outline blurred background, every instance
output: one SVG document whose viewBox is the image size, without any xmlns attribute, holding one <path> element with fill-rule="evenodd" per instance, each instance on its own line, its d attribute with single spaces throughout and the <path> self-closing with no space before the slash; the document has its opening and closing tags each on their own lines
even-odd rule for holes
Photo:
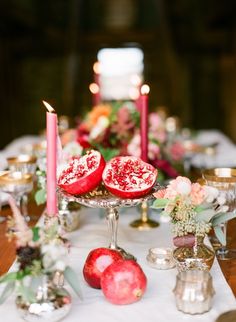
<svg viewBox="0 0 236 322">
<path fill-rule="evenodd" d="M 45 126 L 45 109 L 42 104 L 43 99 L 49 102 L 56 110 L 59 115 L 68 115 L 75 123 L 78 116 L 83 116 L 92 106 L 91 94 L 88 88 L 93 79 L 93 64 L 97 59 L 98 50 L 105 47 L 139 46 L 144 51 L 144 81 L 150 85 L 150 110 L 154 110 L 159 106 L 166 106 L 171 114 L 179 116 L 183 126 L 187 126 L 196 129 L 219 129 L 236 142 L 236 39 L 235 0 L 98 0 L 1 0 L 0 5 L 0 102 L 1 108 L 0 149 L 16 137 L 26 134 L 38 134 Z"/>
</svg>

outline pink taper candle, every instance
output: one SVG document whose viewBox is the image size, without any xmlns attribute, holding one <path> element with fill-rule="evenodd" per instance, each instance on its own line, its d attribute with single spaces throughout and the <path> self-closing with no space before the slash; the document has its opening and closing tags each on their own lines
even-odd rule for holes
<svg viewBox="0 0 236 322">
<path fill-rule="evenodd" d="M 47 109 L 46 118 L 46 129 L 47 151 L 47 170 L 46 174 L 47 184 L 47 215 L 52 216 L 56 216 L 58 212 L 57 203 L 57 195 L 56 191 L 57 185 L 57 115 L 54 110 L 47 102 L 43 101 L 43 102 Z"/>
<path fill-rule="evenodd" d="M 140 128 L 141 144 L 141 159 L 146 162 L 148 162 L 148 94 L 150 89 L 148 85 L 144 85 L 141 87 L 140 104 L 140 114 L 141 124 Z"/>
</svg>

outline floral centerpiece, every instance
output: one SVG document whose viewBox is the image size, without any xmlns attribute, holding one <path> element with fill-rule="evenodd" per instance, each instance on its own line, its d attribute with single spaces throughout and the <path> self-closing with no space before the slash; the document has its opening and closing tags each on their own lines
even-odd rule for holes
<svg viewBox="0 0 236 322">
<path fill-rule="evenodd" d="M 141 156 L 140 137 L 140 132 L 139 128 L 140 120 L 140 114 L 135 105 L 131 102 L 118 102 L 111 104 L 103 104 L 96 106 L 88 113 L 83 121 L 79 125 L 77 131 L 77 140 L 84 149 L 92 147 L 99 150 L 107 161 L 113 157 L 119 155 L 129 155 L 139 157 Z M 159 181 L 162 173 L 163 180 L 167 178 L 175 178 L 178 174 L 184 158 L 185 150 L 181 141 L 176 138 L 170 140 L 166 126 L 166 120 L 157 111 L 149 114 L 148 118 L 149 124 L 149 131 L 148 136 L 149 140 L 148 151 L 148 157 L 151 164 L 159 169 Z"/>
<path fill-rule="evenodd" d="M 48 310 L 52 312 L 59 309 L 58 317 L 68 312 L 71 302 L 71 297 L 67 291 L 62 287 L 64 279 L 68 282 L 75 292 L 80 296 L 80 290 L 77 276 L 68 264 L 68 246 L 64 239 L 61 237 L 57 218 L 53 218 L 43 227 L 39 227 L 29 228 L 11 196 L 9 202 L 13 211 L 13 218 L 10 219 L 8 225 L 8 238 L 15 238 L 16 246 L 16 270 L 7 273 L 0 278 L 0 283 L 5 285 L 0 296 L 0 304 L 4 302 L 14 291 L 17 295 L 16 302 L 17 307 L 26 321 L 28 321 L 27 314 L 40 315 L 46 316 Z"/>
<path fill-rule="evenodd" d="M 139 113 L 132 102 L 117 102 L 112 104 L 103 104 L 95 106 L 85 117 L 85 119 L 78 125 L 78 142 L 85 148 L 93 147 L 99 150 L 103 155 L 106 160 L 108 160 L 115 156 L 127 154 L 127 145 L 133 136 L 135 129 L 139 124 Z"/>
<path fill-rule="evenodd" d="M 185 254 L 183 254 L 183 249 L 179 252 L 182 254 L 175 253 L 183 260 L 181 256 L 186 255 L 186 251 L 185 247 L 190 248 L 195 246 L 195 252 L 197 252 L 198 241 L 202 242 L 204 237 L 213 229 L 222 246 L 226 244 L 226 238 L 221 228 L 221 224 L 228 220 L 236 217 L 235 213 L 228 212 L 228 207 L 225 198 L 221 196 L 217 189 L 206 185 L 202 186 L 198 183 L 192 183 L 188 178 L 179 176 L 176 179 L 171 181 L 166 188 L 154 193 L 156 199 L 153 204 L 153 208 L 160 209 L 162 214 L 170 217 L 172 225 L 172 230 L 174 237 L 173 241 L 175 246 L 185 248 Z M 193 252 L 188 253 L 188 257 L 195 257 L 200 254 L 194 254 L 194 249 Z"/>
</svg>

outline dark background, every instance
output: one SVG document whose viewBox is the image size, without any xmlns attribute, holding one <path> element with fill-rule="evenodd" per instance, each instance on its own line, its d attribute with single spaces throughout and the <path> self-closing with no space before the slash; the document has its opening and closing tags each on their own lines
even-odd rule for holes
<svg viewBox="0 0 236 322">
<path fill-rule="evenodd" d="M 65 114 L 74 118 L 78 115 L 83 115 L 91 106 L 91 96 L 87 87 L 93 80 L 92 64 L 96 61 L 97 51 L 103 47 L 130 45 L 130 43 L 138 43 L 144 51 L 145 59 L 145 81 L 151 86 L 150 99 L 150 109 L 154 111 L 157 106 L 167 106 L 171 114 L 179 115 L 183 125 L 197 129 L 214 128 L 220 129 L 236 141 L 236 37 L 235 0 L 52 0 L 0 0 L 0 96 L 1 116 L 0 149 L 13 139 L 23 134 L 36 134 L 45 127 L 45 111 L 41 101 L 46 100 L 52 104 L 60 115 Z"/>
</svg>

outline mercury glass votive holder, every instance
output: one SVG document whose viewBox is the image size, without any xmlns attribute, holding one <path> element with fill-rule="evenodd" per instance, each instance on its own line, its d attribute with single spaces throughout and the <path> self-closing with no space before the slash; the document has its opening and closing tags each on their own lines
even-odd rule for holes
<svg viewBox="0 0 236 322">
<path fill-rule="evenodd" d="M 212 282 L 212 277 L 208 271 L 192 270 L 184 271 L 177 274 L 175 287 L 173 291 L 175 295 L 177 309 L 185 313 L 192 314 L 201 314 L 206 312 L 210 310 L 212 306 L 212 300 L 215 293 Z"/>
<path fill-rule="evenodd" d="M 157 248 L 150 248 L 148 254 L 146 258 L 148 263 L 150 267 L 162 270 L 169 269 L 175 267 L 175 262 L 173 257 L 173 253 L 171 248 L 159 248 L 155 247 Z"/>
</svg>

